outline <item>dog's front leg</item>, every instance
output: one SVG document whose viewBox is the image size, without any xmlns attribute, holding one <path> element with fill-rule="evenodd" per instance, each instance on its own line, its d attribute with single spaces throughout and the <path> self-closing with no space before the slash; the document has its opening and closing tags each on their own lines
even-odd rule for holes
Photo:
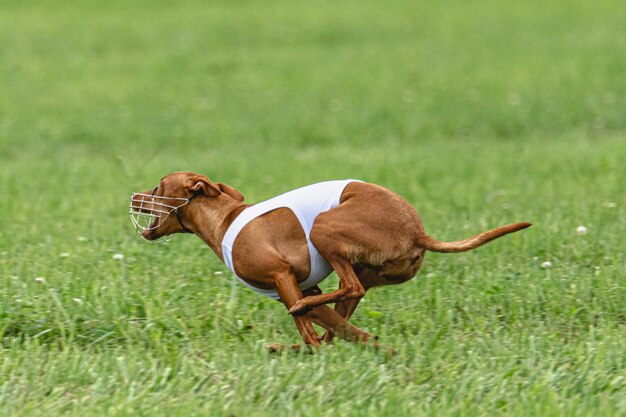
<svg viewBox="0 0 626 417">
<path fill-rule="evenodd" d="M 296 276 L 290 271 L 286 271 L 274 277 L 276 289 L 284 305 L 290 310 L 299 300 L 304 298 L 301 290 L 297 284 Z M 320 347 L 321 345 L 319 338 L 313 327 L 311 320 L 307 315 L 292 315 L 293 318 L 305 344 L 316 347 Z"/>
</svg>

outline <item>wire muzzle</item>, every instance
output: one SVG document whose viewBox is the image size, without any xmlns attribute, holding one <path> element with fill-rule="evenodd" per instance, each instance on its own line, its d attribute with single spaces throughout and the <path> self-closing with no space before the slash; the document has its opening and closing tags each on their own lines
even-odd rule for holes
<svg viewBox="0 0 626 417">
<path fill-rule="evenodd" d="M 178 214 L 178 209 L 189 203 L 190 199 L 185 198 L 167 197 L 155 196 L 154 194 L 136 193 L 131 193 L 129 212 L 132 224 L 139 235 L 145 240 L 151 243 L 159 243 L 171 240 L 171 235 L 152 240 L 146 239 L 143 234 L 146 231 L 152 231 L 158 229 L 172 212 Z M 175 204 L 180 201 L 182 203 L 175 205 L 171 204 L 172 202 Z"/>
</svg>

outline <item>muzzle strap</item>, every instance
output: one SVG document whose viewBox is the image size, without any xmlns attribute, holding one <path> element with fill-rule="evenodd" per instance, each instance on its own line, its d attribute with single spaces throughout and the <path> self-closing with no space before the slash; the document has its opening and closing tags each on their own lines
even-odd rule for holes
<svg viewBox="0 0 626 417">
<path fill-rule="evenodd" d="M 185 232 L 193 234 L 193 231 L 192 231 L 185 226 L 179 213 L 178 208 L 177 208 L 173 210 L 179 223 Z M 184 204 L 188 204 L 195 196 L 195 195 L 188 199 L 188 201 Z"/>
</svg>

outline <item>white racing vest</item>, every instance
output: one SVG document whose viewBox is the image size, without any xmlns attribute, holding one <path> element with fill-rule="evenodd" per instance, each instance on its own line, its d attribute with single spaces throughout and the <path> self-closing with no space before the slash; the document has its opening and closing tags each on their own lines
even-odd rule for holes
<svg viewBox="0 0 626 417">
<path fill-rule="evenodd" d="M 316 285 L 327 277 L 333 270 L 331 266 L 319 253 L 310 240 L 309 235 L 315 219 L 318 215 L 339 205 L 341 196 L 347 184 L 359 180 L 339 180 L 322 182 L 296 189 L 244 209 L 235 219 L 226 232 L 222 242 L 222 251 L 225 264 L 241 282 L 255 291 L 276 300 L 281 299 L 275 290 L 260 289 L 249 284 L 236 274 L 233 262 L 232 249 L 238 235 L 245 225 L 254 219 L 264 214 L 279 208 L 287 208 L 291 210 L 300 222 L 306 237 L 311 265 L 310 275 L 303 281 L 298 284 L 301 289 L 305 290 Z"/>
</svg>

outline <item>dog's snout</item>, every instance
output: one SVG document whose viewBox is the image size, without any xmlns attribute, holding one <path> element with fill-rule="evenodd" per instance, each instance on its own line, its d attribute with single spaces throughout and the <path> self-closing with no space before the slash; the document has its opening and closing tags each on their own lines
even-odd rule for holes
<svg viewBox="0 0 626 417">
<path fill-rule="evenodd" d="M 146 240 L 150 241 L 154 240 L 154 238 L 152 234 L 152 230 L 148 229 L 147 229 L 142 232 L 141 231 L 141 236 Z"/>
</svg>

